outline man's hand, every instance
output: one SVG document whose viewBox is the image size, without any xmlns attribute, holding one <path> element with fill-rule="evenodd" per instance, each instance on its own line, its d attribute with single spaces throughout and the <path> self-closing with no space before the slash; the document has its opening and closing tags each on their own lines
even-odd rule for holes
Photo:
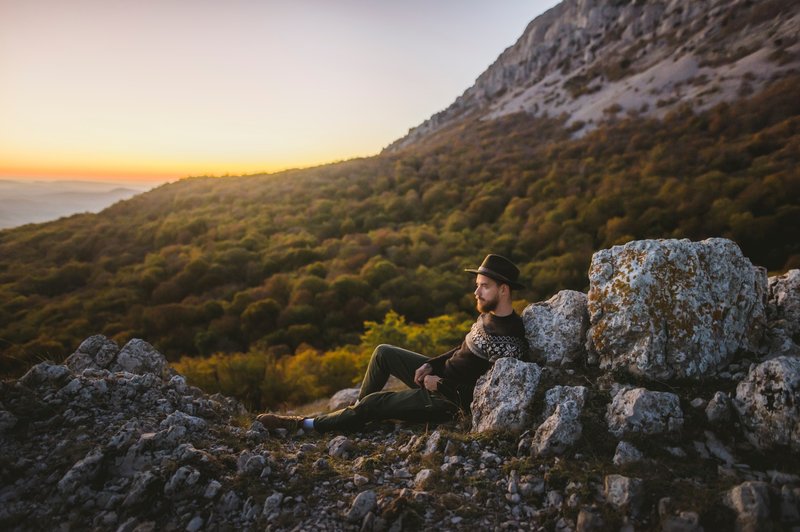
<svg viewBox="0 0 800 532">
<path fill-rule="evenodd" d="M 431 375 L 427 375 L 424 379 L 424 386 L 427 390 L 432 392 L 438 390 L 438 385 L 442 378 L 437 376 Z"/>
<path fill-rule="evenodd" d="M 416 370 L 414 377 L 414 381 L 417 385 L 421 387 L 425 387 L 424 381 L 425 377 L 431 375 L 432 371 L 433 371 L 432 367 L 429 363 L 425 363 Z"/>
</svg>

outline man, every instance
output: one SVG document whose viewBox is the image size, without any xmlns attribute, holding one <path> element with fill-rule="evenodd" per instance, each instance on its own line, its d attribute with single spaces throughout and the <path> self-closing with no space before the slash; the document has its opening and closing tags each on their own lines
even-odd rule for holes
<svg viewBox="0 0 800 532">
<path fill-rule="evenodd" d="M 379 345 L 372 354 L 361 388 L 358 401 L 352 406 L 330 413 L 308 418 L 261 413 L 257 418 L 266 428 L 313 429 L 322 432 L 333 430 L 355 430 L 372 421 L 392 419 L 420 422 L 439 422 L 453 419 L 460 409 L 468 413 L 477 379 L 487 371 L 498 358 L 509 357 L 525 359 L 529 356 L 523 323 L 512 307 L 512 290 L 522 288 L 518 280 L 519 270 L 512 262 L 501 256 L 489 254 L 479 268 L 464 270 L 476 274 L 476 288 L 474 293 L 480 315 L 459 347 L 432 359 L 420 354 L 389 345 Z M 409 386 L 408 390 L 394 391 L 381 391 L 391 374 Z"/>
</svg>

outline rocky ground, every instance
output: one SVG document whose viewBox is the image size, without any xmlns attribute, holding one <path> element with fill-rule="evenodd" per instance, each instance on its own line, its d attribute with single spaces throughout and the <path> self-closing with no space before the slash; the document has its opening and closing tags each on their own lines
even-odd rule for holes
<svg viewBox="0 0 800 532">
<path fill-rule="evenodd" d="M 61 365 L 42 362 L 18 380 L 0 382 L 0 527 L 4 530 L 478 530 L 800 530 L 800 270 L 769 280 L 743 266 L 744 280 L 718 271 L 720 265 L 737 263 L 727 256 L 704 260 L 709 242 L 697 246 L 681 243 L 647 243 L 613 251 L 613 267 L 605 268 L 599 258 L 592 273 L 616 272 L 636 285 L 641 298 L 617 305 L 620 297 L 633 297 L 620 279 L 593 283 L 589 295 L 566 291 L 544 303 L 532 304 L 523 314 L 538 363 L 501 359 L 477 385 L 472 418 L 436 426 L 385 423 L 357 433 L 335 434 L 268 432 L 236 401 L 192 387 L 170 369 L 163 356 L 143 340 L 133 340 L 121 348 L 101 335 L 89 338 Z M 642 285 L 641 279 L 665 279 L 656 269 L 667 267 L 679 305 L 667 308 L 668 295 Z M 639 336 L 648 326 L 647 318 L 661 324 L 645 338 L 655 338 L 665 327 L 672 331 L 662 344 L 643 344 Z M 716 253 L 737 253 L 726 243 L 710 242 Z M 712 284 L 697 281 L 704 268 L 716 273 Z M 713 340 L 714 333 L 741 340 L 739 346 Z M 723 319 L 704 322 L 702 312 L 714 316 L 731 306 Z M 612 306 L 635 313 L 627 320 L 611 313 Z M 690 268 L 678 274 L 664 256 Z M 675 334 L 689 324 L 694 335 Z M 696 314 L 696 320 L 687 325 L 685 314 Z M 700 337 L 708 347 L 696 350 Z"/>
<path fill-rule="evenodd" d="M 327 435 L 265 431 L 238 403 L 186 385 L 183 377 L 88 368 L 77 374 L 67 367 L 44 363 L 16 382 L 5 382 L 0 389 L 2 403 L 0 525 L 5 530 L 59 529 L 174 530 L 237 529 L 301 530 L 459 530 L 484 529 L 605 530 L 630 525 L 639 530 L 731 530 L 742 515 L 761 528 L 789 529 L 800 526 L 800 462 L 795 454 L 759 452 L 742 436 L 737 422 L 724 415 L 725 421 L 710 422 L 706 411 L 715 391 L 733 393 L 734 379 L 684 386 L 681 403 L 685 416 L 681 432 L 656 439 L 632 436 L 622 445 L 608 429 L 606 417 L 611 391 L 617 382 L 598 371 L 543 369 L 538 400 L 555 384 L 585 386 L 588 392 L 582 414 L 583 436 L 568 452 L 537 456 L 531 453 L 531 431 L 520 436 L 502 432 L 469 433 L 467 421 L 439 426 L 382 424 L 360 433 Z M 135 347 L 142 356 L 159 356 L 142 341 Z"/>
</svg>

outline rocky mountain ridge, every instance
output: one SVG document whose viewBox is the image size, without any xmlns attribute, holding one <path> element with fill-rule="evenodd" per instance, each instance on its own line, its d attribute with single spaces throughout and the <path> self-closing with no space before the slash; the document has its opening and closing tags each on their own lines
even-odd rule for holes
<svg viewBox="0 0 800 532">
<path fill-rule="evenodd" d="M 784 0 L 717 0 L 694 2 L 690 0 L 628 1 L 606 0 L 565 0 L 531 22 L 517 42 L 502 53 L 495 62 L 450 106 L 409 131 L 408 135 L 391 144 L 386 151 L 395 151 L 419 142 L 435 132 L 470 119 L 490 120 L 512 113 L 525 112 L 531 117 L 566 117 L 567 124 L 577 135 L 592 129 L 601 122 L 619 116 L 631 115 L 660 117 L 679 106 L 687 104 L 698 111 L 757 92 L 770 83 L 798 70 L 800 63 L 800 5 Z"/>
<path fill-rule="evenodd" d="M 472 530 L 476 528 L 550 530 L 774 530 L 800 526 L 800 463 L 797 459 L 800 420 L 800 269 L 768 280 L 729 240 L 712 239 L 698 243 L 685 240 L 636 241 L 594 254 L 588 294 L 566 290 L 547 301 L 531 305 L 522 313 L 534 361 L 500 360 L 477 384 L 472 418 L 435 427 L 383 424 L 361 433 L 328 435 L 267 431 L 233 399 L 203 393 L 170 370 L 163 356 L 143 340 L 133 340 L 121 348 L 101 335 L 89 338 L 61 365 L 41 362 L 20 379 L 0 383 L 0 526 L 7 530 L 50 529 L 180 530 L 229 529 L 401 530 L 406 529 Z M 717 334 L 735 339 L 714 352 L 691 348 Z M 664 374 L 681 360 L 691 372 Z M 665 330 L 693 333 L 661 336 Z M 704 291 L 713 279 L 714 294 Z M 728 321 L 719 311 L 736 314 Z"/>
</svg>

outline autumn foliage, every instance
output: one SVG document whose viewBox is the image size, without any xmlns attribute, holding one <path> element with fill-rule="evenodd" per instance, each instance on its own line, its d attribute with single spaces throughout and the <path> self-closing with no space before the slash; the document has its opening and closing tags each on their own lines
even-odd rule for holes
<svg viewBox="0 0 800 532">
<path fill-rule="evenodd" d="M 586 290 L 589 259 L 594 251 L 635 239 L 729 237 L 738 243 L 752 262 L 777 273 L 800 265 L 800 100 L 797 96 L 800 77 L 782 80 L 760 95 L 697 114 L 687 107 L 658 120 L 627 115 L 581 136 L 560 118 L 535 120 L 524 114 L 454 126 L 421 145 L 398 152 L 279 174 L 223 178 L 201 177 L 185 179 L 119 203 L 97 215 L 78 215 L 53 222 L 0 231 L 0 366 L 5 375 L 17 375 L 39 359 L 63 360 L 87 336 L 100 332 L 122 343 L 133 337 L 145 338 L 210 390 L 246 390 L 250 404 L 268 405 L 278 397 L 297 402 L 357 379 L 364 352 L 346 346 L 357 345 L 390 310 L 418 325 L 436 316 L 473 316 L 472 279 L 461 270 L 479 263 L 488 251 L 506 255 L 520 265 L 527 288 L 515 297 L 535 302 L 566 288 Z M 364 351 L 392 338 L 371 335 Z"/>
</svg>

